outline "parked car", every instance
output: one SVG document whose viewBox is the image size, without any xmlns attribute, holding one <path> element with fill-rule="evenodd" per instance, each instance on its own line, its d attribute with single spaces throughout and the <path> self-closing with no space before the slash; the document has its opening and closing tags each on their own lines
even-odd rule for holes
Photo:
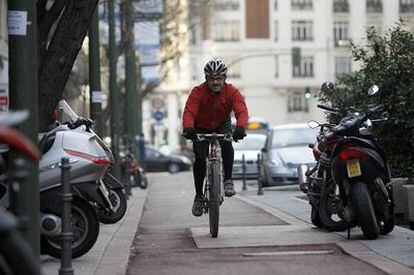
<svg viewBox="0 0 414 275">
<path fill-rule="evenodd" d="M 302 164 L 306 164 L 310 167 L 314 166 L 315 162 L 312 151 L 309 147 L 309 143 L 313 143 L 315 141 L 318 130 L 309 128 L 308 124 L 302 123 L 304 124 L 290 124 L 275 126 L 269 129 L 266 140 L 265 145 L 261 151 L 261 159 L 259 177 L 264 187 L 268 186 L 281 185 L 296 184 L 298 181 L 297 167 Z"/>
<path fill-rule="evenodd" d="M 258 155 L 263 147 L 266 139 L 266 135 L 262 134 L 254 133 L 248 133 L 246 137 L 242 140 L 237 143 L 233 143 L 234 151 L 234 156 L 233 175 L 233 179 L 242 178 L 243 174 L 242 165 L 243 154 L 244 155 L 245 165 L 245 174 L 246 178 L 257 178 L 258 174 L 257 161 Z"/>
<path fill-rule="evenodd" d="M 164 154 L 154 148 L 146 147 L 146 153 L 145 162 L 146 172 L 158 172 L 167 171 L 171 173 L 176 173 L 180 171 L 185 171 L 191 169 L 192 163 L 190 159 L 184 156 L 176 155 L 173 154 L 169 155 Z"/>
</svg>

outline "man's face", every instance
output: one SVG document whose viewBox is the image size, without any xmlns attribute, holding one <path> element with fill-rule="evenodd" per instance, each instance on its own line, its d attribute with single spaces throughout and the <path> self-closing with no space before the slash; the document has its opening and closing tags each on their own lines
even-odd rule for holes
<svg viewBox="0 0 414 275">
<path fill-rule="evenodd" d="M 226 77 L 227 76 L 219 75 L 207 75 L 206 77 L 206 81 L 211 91 L 215 93 L 218 93 L 223 89 Z"/>
</svg>

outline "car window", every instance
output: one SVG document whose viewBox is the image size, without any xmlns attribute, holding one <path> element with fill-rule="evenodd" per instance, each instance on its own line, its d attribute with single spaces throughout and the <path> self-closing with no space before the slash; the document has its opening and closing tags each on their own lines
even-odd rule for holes
<svg viewBox="0 0 414 275">
<path fill-rule="evenodd" d="M 293 146 L 306 145 L 315 141 L 318 129 L 304 128 L 297 128 L 295 129 L 277 129 L 273 130 L 273 135 L 271 147 L 273 148 L 278 147 L 286 147 Z"/>
<path fill-rule="evenodd" d="M 263 147 L 265 143 L 266 137 L 265 135 L 247 135 L 244 139 L 236 143 L 234 143 L 233 148 L 234 146 L 234 150 L 261 150 Z"/>
<path fill-rule="evenodd" d="M 150 148 L 146 148 L 146 156 L 150 157 L 157 158 L 161 156 L 161 154 L 155 150 Z"/>
</svg>

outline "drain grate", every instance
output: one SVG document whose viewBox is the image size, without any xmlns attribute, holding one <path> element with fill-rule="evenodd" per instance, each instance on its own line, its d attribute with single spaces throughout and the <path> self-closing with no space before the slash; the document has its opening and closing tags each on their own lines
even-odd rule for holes
<svg viewBox="0 0 414 275">
<path fill-rule="evenodd" d="M 276 251 L 262 252 L 250 253 L 246 253 L 242 254 L 242 256 L 247 257 L 255 257 L 274 256 L 283 256 L 302 255 L 319 255 L 328 254 L 332 254 L 335 252 L 332 250 L 309 250 L 307 251 Z"/>
</svg>

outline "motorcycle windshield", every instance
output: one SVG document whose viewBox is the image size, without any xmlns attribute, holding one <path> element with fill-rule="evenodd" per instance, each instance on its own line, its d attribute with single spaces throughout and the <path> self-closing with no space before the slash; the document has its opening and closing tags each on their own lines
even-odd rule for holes
<svg viewBox="0 0 414 275">
<path fill-rule="evenodd" d="M 60 100 L 58 104 L 59 119 L 59 123 L 63 124 L 66 123 L 72 124 L 76 122 L 76 121 L 79 117 L 72 109 L 67 103 L 65 100 Z"/>
</svg>

